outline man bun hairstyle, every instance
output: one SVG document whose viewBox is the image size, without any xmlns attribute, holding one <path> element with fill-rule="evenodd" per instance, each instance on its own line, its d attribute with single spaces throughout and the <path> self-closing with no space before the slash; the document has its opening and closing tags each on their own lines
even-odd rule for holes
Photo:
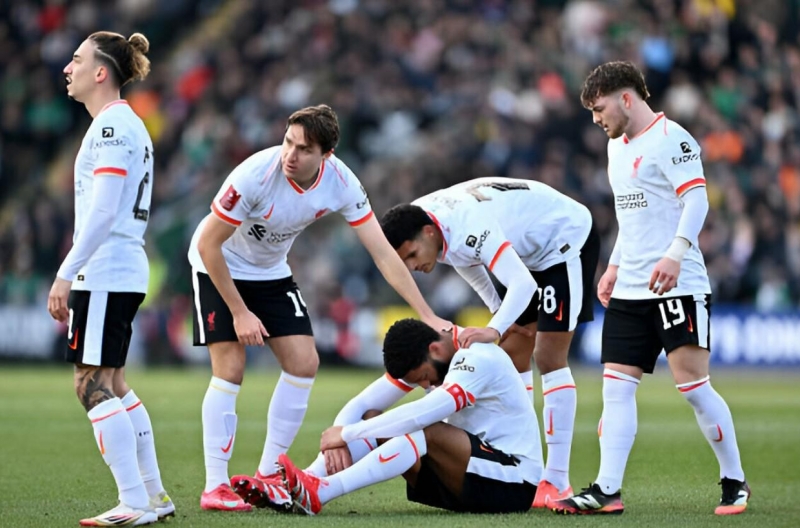
<svg viewBox="0 0 800 528">
<path fill-rule="evenodd" d="M 144 80 L 150 72 L 150 61 L 146 56 L 150 46 L 148 39 L 142 33 L 134 33 L 127 39 L 121 34 L 105 31 L 100 31 L 89 36 L 95 45 L 96 58 L 107 66 L 118 86 L 123 86 L 130 82 Z"/>
<path fill-rule="evenodd" d="M 648 99 L 650 95 L 646 85 L 643 73 L 630 61 L 611 61 L 596 67 L 585 80 L 581 94 L 581 101 L 584 107 L 591 109 L 598 98 L 608 95 L 618 90 L 627 88 L 632 89 L 644 100 Z"/>
</svg>

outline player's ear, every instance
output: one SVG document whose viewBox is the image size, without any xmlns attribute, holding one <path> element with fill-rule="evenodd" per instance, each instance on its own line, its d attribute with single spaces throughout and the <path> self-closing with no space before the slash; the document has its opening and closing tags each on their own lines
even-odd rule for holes
<svg viewBox="0 0 800 528">
<path fill-rule="evenodd" d="M 103 65 L 99 66 L 96 72 L 95 78 L 98 83 L 102 82 L 107 78 L 108 74 L 107 68 Z"/>
</svg>

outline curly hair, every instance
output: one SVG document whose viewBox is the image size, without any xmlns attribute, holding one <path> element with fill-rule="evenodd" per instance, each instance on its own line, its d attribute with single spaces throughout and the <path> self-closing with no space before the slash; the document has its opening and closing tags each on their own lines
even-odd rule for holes
<svg viewBox="0 0 800 528">
<path fill-rule="evenodd" d="M 421 232 L 425 225 L 433 225 L 433 221 L 430 217 L 421 207 L 410 204 L 399 204 L 388 210 L 381 218 L 380 224 L 387 239 L 395 250 L 399 249 L 406 241 L 414 240 Z"/>
<path fill-rule="evenodd" d="M 402 379 L 411 371 L 417 368 L 428 360 L 430 344 L 439 340 L 440 336 L 438 332 L 426 324 L 418 320 L 408 318 L 395 322 L 386 333 L 383 346 L 383 357 L 386 370 L 389 375 L 396 379 Z"/>
<path fill-rule="evenodd" d="M 593 70 L 584 82 L 581 94 L 581 101 L 584 107 L 589 108 L 595 103 L 597 99 L 621 89 L 632 88 L 644 101 L 650 97 L 642 72 L 632 63 L 628 61 L 613 61 L 600 65 Z"/>
<path fill-rule="evenodd" d="M 303 127 L 305 135 L 309 142 L 319 145 L 323 154 L 327 153 L 333 150 L 338 143 L 340 134 L 338 118 L 337 115 L 330 106 L 323 104 L 308 107 L 295 111 L 288 119 L 286 125 L 286 130 L 292 125 L 297 124 Z"/>
</svg>

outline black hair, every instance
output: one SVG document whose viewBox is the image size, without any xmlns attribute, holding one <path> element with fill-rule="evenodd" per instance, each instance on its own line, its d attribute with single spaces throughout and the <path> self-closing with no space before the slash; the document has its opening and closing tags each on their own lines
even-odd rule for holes
<svg viewBox="0 0 800 528">
<path fill-rule="evenodd" d="M 409 318 L 395 322 L 388 330 L 384 339 L 383 348 L 384 365 L 388 374 L 395 379 L 402 379 L 411 371 L 417 368 L 429 359 L 429 347 L 431 343 L 438 341 L 441 337 L 437 331 L 421 321 Z"/>
<path fill-rule="evenodd" d="M 421 207 L 410 204 L 400 204 L 393 207 L 386 212 L 381 219 L 380 224 L 387 239 L 395 250 L 399 249 L 405 242 L 413 240 L 418 236 L 426 225 L 433 225 L 433 221 L 430 217 Z"/>
</svg>

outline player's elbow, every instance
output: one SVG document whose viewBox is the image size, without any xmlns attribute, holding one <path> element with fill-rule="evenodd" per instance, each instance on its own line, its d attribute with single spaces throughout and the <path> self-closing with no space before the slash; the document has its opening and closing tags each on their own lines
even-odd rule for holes
<svg viewBox="0 0 800 528">
<path fill-rule="evenodd" d="M 515 286 L 515 287 L 519 289 L 521 295 L 527 299 L 531 299 L 536 291 L 537 287 L 537 284 L 533 277 L 528 273 L 524 273 L 520 278 Z"/>
</svg>

